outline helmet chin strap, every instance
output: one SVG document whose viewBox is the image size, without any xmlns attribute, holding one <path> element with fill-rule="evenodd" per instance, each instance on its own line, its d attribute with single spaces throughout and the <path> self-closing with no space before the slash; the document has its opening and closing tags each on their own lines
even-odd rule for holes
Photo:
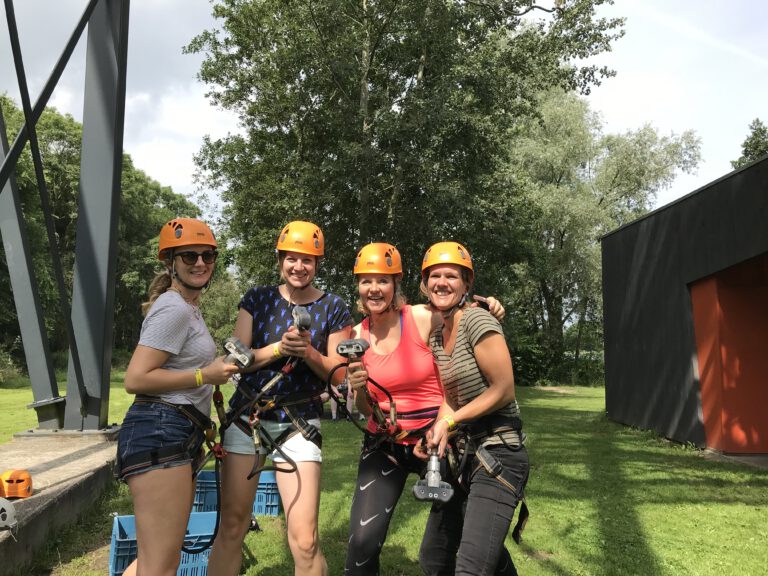
<svg viewBox="0 0 768 576">
<path fill-rule="evenodd" d="M 467 293 L 464 293 L 461 298 L 459 302 L 447 310 L 445 311 L 441 311 L 442 316 L 444 320 L 450 319 L 455 313 L 458 309 L 462 308 L 466 304 L 467 298 Z"/>
</svg>

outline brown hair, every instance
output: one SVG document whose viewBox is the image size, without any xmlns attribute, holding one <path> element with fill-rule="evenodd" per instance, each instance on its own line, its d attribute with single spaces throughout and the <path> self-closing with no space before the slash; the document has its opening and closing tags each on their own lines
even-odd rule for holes
<svg viewBox="0 0 768 576">
<path fill-rule="evenodd" d="M 142 315 L 146 316 L 152 305 L 158 297 L 167 291 L 171 287 L 172 280 L 169 269 L 158 273 L 157 273 L 151 282 L 148 291 L 148 300 L 141 305 Z"/>
</svg>

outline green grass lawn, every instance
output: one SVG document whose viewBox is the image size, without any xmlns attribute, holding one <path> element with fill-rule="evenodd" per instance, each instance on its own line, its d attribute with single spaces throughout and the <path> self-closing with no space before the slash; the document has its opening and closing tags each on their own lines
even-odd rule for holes
<svg viewBox="0 0 768 576">
<path fill-rule="evenodd" d="M 768 471 L 713 459 L 698 450 L 663 441 L 652 434 L 617 425 L 604 417 L 604 390 L 595 388 L 518 388 L 518 395 L 524 419 L 532 467 L 527 493 L 531 515 L 521 547 L 507 540 L 521 575 L 608 575 L 762 575 L 768 573 Z M 354 484 L 360 434 L 350 423 L 323 421 L 324 459 L 320 528 L 323 549 L 332 575 L 343 573 L 349 507 Z M 125 487 L 114 485 L 77 526 L 60 535 L 41 556 L 32 574 L 52 574 L 56 576 L 94 575 L 107 573 L 111 520 L 110 513 L 131 514 L 131 504 Z M 382 556 L 382 574 L 389 576 L 420 576 L 417 557 L 428 508 L 409 494 L 413 478 L 399 505 Z M 248 534 L 247 543 L 256 559 L 243 570 L 249 575 L 282 576 L 292 573 L 292 564 L 284 539 L 283 517 L 259 517 L 262 532 Z M 34 425 L 34 415 L 23 407 L 32 399 L 29 389 L 0 389 L 0 404 L 6 417 L 0 424 L 0 442 L 9 440 L 12 432 Z M 120 421 L 130 400 L 121 390 L 118 373 L 113 383 L 109 421 Z"/>
</svg>

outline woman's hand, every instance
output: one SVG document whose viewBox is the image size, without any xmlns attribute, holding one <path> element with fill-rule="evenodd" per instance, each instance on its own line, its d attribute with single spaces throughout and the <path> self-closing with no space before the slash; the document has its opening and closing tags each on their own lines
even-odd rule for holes
<svg viewBox="0 0 768 576">
<path fill-rule="evenodd" d="M 426 444 L 429 452 L 436 449 L 439 457 L 443 457 L 450 433 L 448 422 L 440 417 L 426 434 Z"/>
<path fill-rule="evenodd" d="M 281 355 L 303 358 L 308 354 L 308 351 L 311 347 L 309 331 L 300 332 L 292 325 L 282 336 L 280 346 Z"/>
<path fill-rule="evenodd" d="M 233 374 L 238 373 L 239 367 L 232 363 L 226 363 L 225 360 L 226 356 L 222 356 L 217 358 L 210 364 L 202 369 L 203 377 L 203 382 L 207 384 L 224 384 L 230 379 Z"/>
<path fill-rule="evenodd" d="M 368 379 L 368 374 L 362 362 L 357 361 L 352 363 L 348 366 L 347 373 L 347 378 L 350 388 L 356 391 L 366 386 Z"/>
<path fill-rule="evenodd" d="M 423 440 L 414 445 L 413 454 L 420 459 L 425 461 L 429 459 L 430 455 L 426 445 L 426 438 L 421 438 Z"/>
<path fill-rule="evenodd" d="M 476 302 L 472 304 L 472 307 L 482 306 L 487 308 L 488 311 L 493 315 L 495 319 L 501 322 L 505 316 L 505 308 L 494 296 L 484 297 L 474 295 L 473 297 Z"/>
</svg>

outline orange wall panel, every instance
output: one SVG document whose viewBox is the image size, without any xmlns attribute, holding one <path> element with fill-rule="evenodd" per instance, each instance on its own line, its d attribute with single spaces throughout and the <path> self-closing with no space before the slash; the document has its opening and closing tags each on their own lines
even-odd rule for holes
<svg viewBox="0 0 768 576">
<path fill-rule="evenodd" d="M 768 418 L 765 413 L 768 406 L 768 282 L 762 273 L 759 259 L 753 259 L 747 263 L 730 268 L 718 274 L 718 298 L 722 312 L 720 326 L 723 397 L 723 424 L 725 437 L 728 441 L 727 451 L 747 453 L 768 453 Z"/>
<path fill-rule="evenodd" d="M 707 446 L 728 453 L 768 453 L 768 418 L 765 411 L 768 406 L 768 253 L 719 272 L 690 286 L 699 365 L 702 408 Z"/>
</svg>

